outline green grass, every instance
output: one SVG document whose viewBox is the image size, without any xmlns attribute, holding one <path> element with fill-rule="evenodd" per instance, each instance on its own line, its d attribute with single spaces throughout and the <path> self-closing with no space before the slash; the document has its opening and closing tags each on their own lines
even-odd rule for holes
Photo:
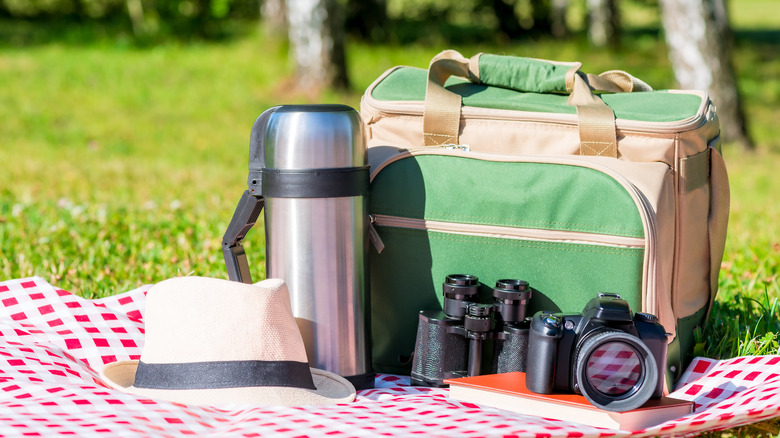
<svg viewBox="0 0 780 438">
<path fill-rule="evenodd" d="M 87 44 L 21 38 L 22 43 L 0 43 L 0 280 L 38 275 L 63 288 L 91 298 L 109 295 L 178 275 L 226 276 L 221 251 L 221 238 L 245 184 L 249 132 L 255 117 L 271 105 L 312 101 L 290 89 L 290 67 L 285 45 L 254 32 L 246 37 L 216 44 L 166 44 L 137 49 L 122 39 L 102 38 Z M 780 198 L 780 181 L 775 170 L 780 162 L 780 83 L 777 33 L 780 23 L 760 13 L 767 1 L 742 1 L 735 19 L 738 41 L 735 57 L 750 123 L 759 151 L 748 154 L 726 144 L 723 151 L 729 170 L 732 198 L 728 239 L 720 279 L 720 292 L 698 352 L 711 357 L 730 357 L 743 354 L 777 354 L 780 331 Z M 481 51 L 563 60 L 581 60 L 591 73 L 614 68 L 629 70 L 659 88 L 675 87 L 663 45 L 651 32 L 630 35 L 630 48 L 617 53 L 594 50 L 578 39 L 566 41 L 541 40 L 499 45 L 456 45 L 466 56 Z M 345 103 L 357 108 L 362 90 L 388 67 L 403 64 L 423 67 L 443 47 L 375 45 L 354 42 L 349 45 L 349 67 L 355 91 L 346 94 L 326 93 L 313 101 Z M 259 226 L 248 235 L 246 245 L 255 278 L 263 277 L 263 232 Z M 780 422 L 772 421 L 731 431 L 738 436 L 780 434 Z"/>
</svg>

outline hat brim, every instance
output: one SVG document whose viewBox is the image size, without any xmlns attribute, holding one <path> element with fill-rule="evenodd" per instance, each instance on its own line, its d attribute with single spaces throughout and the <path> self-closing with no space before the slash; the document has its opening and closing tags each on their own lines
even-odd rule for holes
<svg viewBox="0 0 780 438">
<path fill-rule="evenodd" d="M 297 406 L 347 403 L 354 400 L 356 391 L 352 384 L 344 378 L 334 373 L 314 368 L 310 368 L 316 390 L 290 387 L 250 387 L 207 389 L 165 390 L 133 387 L 135 376 L 139 361 L 121 361 L 108 364 L 100 371 L 101 380 L 113 388 L 132 394 L 186 404 L 201 405 L 236 404 Z"/>
</svg>

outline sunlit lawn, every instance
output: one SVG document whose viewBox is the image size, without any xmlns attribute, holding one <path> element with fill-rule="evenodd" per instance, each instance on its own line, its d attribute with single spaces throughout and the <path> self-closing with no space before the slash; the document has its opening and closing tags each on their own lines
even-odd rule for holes
<svg viewBox="0 0 780 438">
<path fill-rule="evenodd" d="M 37 275 L 58 286 L 89 298 L 123 292 L 139 285 L 189 273 L 226 278 L 220 241 L 236 202 L 245 186 L 249 131 L 256 116 L 270 105 L 308 101 L 290 90 L 290 68 L 283 43 L 265 39 L 259 31 L 245 38 L 220 44 L 181 45 L 172 43 L 141 50 L 109 42 L 83 45 L 44 44 L 20 47 L 0 44 L 0 280 Z M 771 55 L 772 44 L 740 42 L 736 58 L 751 126 L 759 151 L 747 154 L 728 144 L 724 148 L 732 190 L 729 235 L 720 279 L 721 289 L 705 339 L 705 354 L 718 357 L 778 352 L 780 273 L 780 179 L 775 175 L 780 161 L 780 135 L 775 122 L 780 119 L 780 58 Z M 593 50 L 584 44 L 550 41 L 528 42 L 499 47 L 459 46 L 466 56 L 481 51 L 566 60 L 583 60 L 587 70 L 626 69 L 661 89 L 675 86 L 662 43 L 643 35 L 631 49 L 615 54 Z M 428 59 L 444 47 L 394 47 L 352 43 L 348 49 L 354 93 L 321 95 L 316 102 L 342 102 L 357 108 L 362 90 L 385 69 L 398 64 L 426 66 Z M 246 245 L 255 279 L 264 275 L 262 231 L 259 227 L 248 235 Z M 742 428 L 737 433 L 745 435 L 760 434 L 762 429 Z M 761 424 L 778 434 L 778 422 Z"/>
</svg>

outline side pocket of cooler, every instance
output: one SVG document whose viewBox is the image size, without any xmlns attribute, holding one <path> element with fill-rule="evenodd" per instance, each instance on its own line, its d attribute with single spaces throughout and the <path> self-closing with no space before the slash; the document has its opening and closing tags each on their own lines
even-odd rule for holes
<svg viewBox="0 0 780 438">
<path fill-rule="evenodd" d="M 526 280 L 538 291 L 529 304 L 529 317 L 534 311 L 580 312 L 587 301 L 601 291 L 621 294 L 635 310 L 651 311 L 675 320 L 659 303 L 667 303 L 672 268 L 665 258 L 673 249 L 674 223 L 657 223 L 656 208 L 674 208 L 672 173 L 664 163 L 632 163 L 594 157 L 586 160 L 564 157 L 496 155 L 430 148 L 394 154 L 373 169 L 369 213 L 384 246 L 382 253 L 370 251 L 373 350 L 374 366 L 379 371 L 408 374 L 410 365 L 403 360 L 413 352 L 419 310 L 441 310 L 441 284 L 447 275 L 461 273 L 479 276 L 483 298 L 489 301 L 489 288 L 497 279 L 516 278 Z M 623 175 L 639 174 L 634 180 Z"/>
</svg>

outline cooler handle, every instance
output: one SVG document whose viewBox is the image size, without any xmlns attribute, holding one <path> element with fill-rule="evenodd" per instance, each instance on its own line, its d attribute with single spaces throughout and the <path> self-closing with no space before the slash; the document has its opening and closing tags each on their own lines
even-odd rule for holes
<svg viewBox="0 0 780 438">
<path fill-rule="evenodd" d="M 426 146 L 434 146 L 459 143 L 459 134 L 462 102 L 461 96 L 446 89 L 443 85 L 450 76 L 458 76 L 468 79 L 472 82 L 527 92 L 561 94 L 569 94 L 568 104 L 576 107 L 581 143 L 580 154 L 617 157 L 617 138 L 613 111 L 594 92 L 617 92 L 652 91 L 651 87 L 644 82 L 623 71 L 613 70 L 597 75 L 585 74 L 580 71 L 581 63 L 569 63 L 499 55 L 477 54 L 468 60 L 455 50 L 446 50 L 434 57 L 429 66 L 423 122 L 424 141 Z"/>
</svg>

